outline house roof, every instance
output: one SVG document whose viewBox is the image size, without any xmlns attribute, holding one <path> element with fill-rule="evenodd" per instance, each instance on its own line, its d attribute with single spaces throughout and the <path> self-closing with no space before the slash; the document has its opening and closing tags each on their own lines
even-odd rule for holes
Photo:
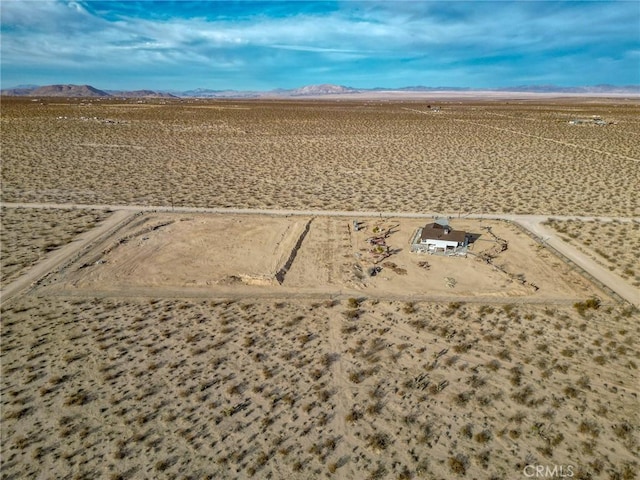
<svg viewBox="0 0 640 480">
<path fill-rule="evenodd" d="M 447 218 L 437 218 L 433 225 L 439 225 L 443 227 L 450 227 L 449 222 Z"/>
<path fill-rule="evenodd" d="M 448 233 L 445 233 L 446 230 L 444 226 L 439 223 L 434 222 L 423 227 L 421 235 L 421 241 L 430 240 L 439 240 L 463 243 L 467 232 L 459 230 L 453 230 L 447 223 Z"/>
</svg>

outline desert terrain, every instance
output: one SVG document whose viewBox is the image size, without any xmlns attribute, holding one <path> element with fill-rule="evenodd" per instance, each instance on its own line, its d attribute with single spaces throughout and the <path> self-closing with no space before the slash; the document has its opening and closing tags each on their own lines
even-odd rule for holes
<svg viewBox="0 0 640 480">
<path fill-rule="evenodd" d="M 8 283 L 37 263 L 48 253 L 72 241 L 77 235 L 93 228 L 98 223 L 109 215 L 109 212 L 97 210 L 53 209 L 27 209 L 2 207 L 0 214 L 2 218 L 2 228 L 0 232 L 0 242 L 2 246 L 2 254 L 0 258 L 0 278 L 3 284 Z"/>
<path fill-rule="evenodd" d="M 554 469 L 555 478 L 636 479 L 640 458 L 638 262 L 633 252 L 640 243 L 638 196 L 640 145 L 639 104 L 630 100 L 444 101 L 237 101 L 2 99 L 1 354 L 1 478 L 395 479 L 526 479 L 535 467 Z M 410 252 L 417 229 L 441 215 L 474 238 L 465 254 L 447 257 Z M 607 125 L 570 125 L 571 118 L 606 119 Z"/>
<path fill-rule="evenodd" d="M 640 212 L 636 191 L 640 180 L 640 101 L 619 99 L 496 101 L 292 101 L 174 100 L 22 99 L 2 98 L 2 201 L 192 206 L 424 212 L 525 213 L 584 215 L 639 216 Z M 570 120 L 600 118 L 606 125 L 571 125 Z"/>
<path fill-rule="evenodd" d="M 560 221 L 552 218 L 548 220 L 548 225 L 560 233 L 564 241 L 574 244 L 581 250 L 586 252 L 602 264 L 636 287 L 640 287 L 640 257 L 637 253 L 640 249 L 640 236 L 638 232 L 640 228 L 640 223 L 636 222 L 628 224 L 614 222 L 570 220 Z"/>
</svg>

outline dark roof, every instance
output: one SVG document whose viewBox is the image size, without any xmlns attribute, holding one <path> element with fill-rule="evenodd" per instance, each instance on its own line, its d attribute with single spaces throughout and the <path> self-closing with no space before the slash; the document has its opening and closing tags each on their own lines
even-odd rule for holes
<svg viewBox="0 0 640 480">
<path fill-rule="evenodd" d="M 447 227 L 449 232 L 445 234 L 445 227 L 437 223 L 432 223 L 426 225 L 422 230 L 421 237 L 421 241 L 428 240 L 435 240 L 454 241 L 460 243 L 464 243 L 466 232 L 459 230 L 454 230 L 450 227 Z"/>
<path fill-rule="evenodd" d="M 448 227 L 450 226 L 447 218 L 437 218 L 433 225 L 438 225 L 444 227 Z"/>
</svg>

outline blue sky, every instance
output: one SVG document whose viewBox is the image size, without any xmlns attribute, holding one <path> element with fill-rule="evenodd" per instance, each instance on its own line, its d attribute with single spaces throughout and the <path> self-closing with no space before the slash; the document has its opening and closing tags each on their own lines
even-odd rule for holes
<svg viewBox="0 0 640 480">
<path fill-rule="evenodd" d="M 196 88 L 255 90 L 298 87 L 310 84 L 330 83 L 362 88 L 383 87 L 395 88 L 415 85 L 490 88 L 524 85 L 550 85 L 569 86 L 605 84 L 619 85 L 640 84 L 640 1 L 381 1 L 265 1 L 261 2 L 243 1 L 130 1 L 2 0 L 0 4 L 1 24 L 1 86 L 62 83 L 89 84 L 101 89 L 131 89 L 184 90 Z"/>
</svg>

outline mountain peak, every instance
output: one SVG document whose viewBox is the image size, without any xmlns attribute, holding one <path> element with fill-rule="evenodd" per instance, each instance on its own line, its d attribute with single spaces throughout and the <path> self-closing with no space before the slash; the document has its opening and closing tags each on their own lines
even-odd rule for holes
<svg viewBox="0 0 640 480">
<path fill-rule="evenodd" d="M 38 96 L 56 96 L 79 97 L 105 97 L 110 95 L 103 91 L 89 85 L 78 85 L 66 84 L 64 85 L 53 85 L 41 87 L 36 89 L 31 92 L 31 95 Z"/>
</svg>

